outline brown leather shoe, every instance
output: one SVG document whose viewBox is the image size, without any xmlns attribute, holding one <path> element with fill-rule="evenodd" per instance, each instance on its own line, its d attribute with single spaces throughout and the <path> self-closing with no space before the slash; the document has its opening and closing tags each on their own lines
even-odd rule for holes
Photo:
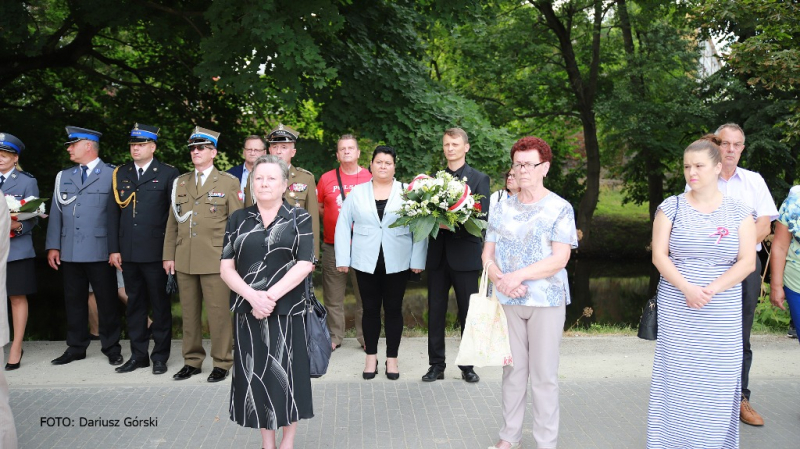
<svg viewBox="0 0 800 449">
<path fill-rule="evenodd" d="M 740 409 L 740 418 L 743 423 L 753 426 L 763 426 L 764 422 L 763 418 L 752 408 L 747 398 L 742 398 Z"/>
</svg>

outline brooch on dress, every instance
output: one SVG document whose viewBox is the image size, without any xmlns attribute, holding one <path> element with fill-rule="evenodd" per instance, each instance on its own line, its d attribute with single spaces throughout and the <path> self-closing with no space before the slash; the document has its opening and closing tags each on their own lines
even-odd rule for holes
<svg viewBox="0 0 800 449">
<path fill-rule="evenodd" d="M 713 233 L 709 235 L 709 237 L 718 236 L 717 241 L 714 243 L 718 245 L 722 238 L 730 234 L 727 228 L 721 226 L 717 228 L 716 232 Z"/>
</svg>

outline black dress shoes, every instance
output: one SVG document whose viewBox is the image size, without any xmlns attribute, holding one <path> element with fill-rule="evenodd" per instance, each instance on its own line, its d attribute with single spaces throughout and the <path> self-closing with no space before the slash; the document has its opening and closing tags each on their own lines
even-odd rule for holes
<svg viewBox="0 0 800 449">
<path fill-rule="evenodd" d="M 21 350 L 21 353 L 20 358 L 17 363 L 6 363 L 5 368 L 6 371 L 10 371 L 18 369 L 20 366 L 22 357 L 24 354 L 24 350 Z"/>
<path fill-rule="evenodd" d="M 114 366 L 118 365 L 122 365 L 124 360 L 123 356 L 121 354 L 118 354 L 114 355 L 108 356 L 108 360 L 110 365 L 114 365 Z"/>
<path fill-rule="evenodd" d="M 152 372 L 157 375 L 159 374 L 163 374 L 167 372 L 167 366 L 166 362 L 160 361 L 154 361 L 153 364 Z"/>
<path fill-rule="evenodd" d="M 422 381 L 427 382 L 433 382 L 437 380 L 441 380 L 444 379 L 444 368 L 437 365 L 432 365 L 426 374 L 422 376 Z"/>
<path fill-rule="evenodd" d="M 123 365 L 114 369 L 118 373 L 128 373 L 133 371 L 139 368 L 145 368 L 151 366 L 148 359 L 141 360 L 137 360 L 132 357 Z"/>
<path fill-rule="evenodd" d="M 390 380 L 398 380 L 400 376 L 399 372 L 395 373 L 388 372 L 388 362 L 389 361 L 385 362 L 385 371 L 386 377 Z"/>
<path fill-rule="evenodd" d="M 195 368 L 186 364 L 183 368 L 173 375 L 173 379 L 178 380 L 184 380 L 189 379 L 191 376 L 202 373 L 200 368 Z"/>
<path fill-rule="evenodd" d="M 78 360 L 82 360 L 86 357 L 85 353 L 81 354 L 76 354 L 65 352 L 59 357 L 51 361 L 52 364 L 57 365 L 64 365 Z"/>
<path fill-rule="evenodd" d="M 208 382 L 219 382 L 225 379 L 228 375 L 229 371 L 215 366 L 210 374 L 207 379 Z"/>
<path fill-rule="evenodd" d="M 480 377 L 474 372 L 473 368 L 463 369 L 461 375 L 463 380 L 469 383 L 475 383 L 479 381 Z"/>
<path fill-rule="evenodd" d="M 362 372 L 362 377 L 365 381 L 366 380 L 374 379 L 375 377 L 378 373 L 378 363 L 376 359 L 376 367 L 374 372 Z"/>
</svg>

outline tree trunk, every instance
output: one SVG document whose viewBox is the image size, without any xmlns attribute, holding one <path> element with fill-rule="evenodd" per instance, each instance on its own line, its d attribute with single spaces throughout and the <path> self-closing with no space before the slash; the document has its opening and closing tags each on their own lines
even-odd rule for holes
<svg viewBox="0 0 800 449">
<path fill-rule="evenodd" d="M 591 228 L 592 218 L 599 199 L 600 167 L 600 155 L 594 106 L 600 66 L 600 47 L 603 6 L 602 0 L 595 0 L 594 5 L 592 42 L 588 76 L 582 75 L 574 49 L 571 34 L 572 16 L 578 11 L 570 10 L 565 18 L 567 25 L 556 15 L 551 1 L 532 1 L 533 5 L 543 14 L 546 23 L 558 40 L 561 54 L 571 89 L 575 97 L 575 106 L 579 113 L 583 127 L 587 159 L 586 190 L 580 202 L 576 216 L 576 226 L 583 234 L 580 244 L 585 247 L 591 247 Z"/>
<path fill-rule="evenodd" d="M 617 12 L 619 19 L 628 66 L 632 69 L 629 73 L 633 94 L 642 102 L 646 101 L 644 85 L 637 69 L 632 29 L 627 9 L 626 0 L 617 0 Z M 658 206 L 664 198 L 664 189 L 663 185 L 664 177 L 660 162 L 660 158 L 645 146 L 640 145 L 639 149 L 644 155 L 648 189 L 649 214 L 652 223 Z"/>
</svg>

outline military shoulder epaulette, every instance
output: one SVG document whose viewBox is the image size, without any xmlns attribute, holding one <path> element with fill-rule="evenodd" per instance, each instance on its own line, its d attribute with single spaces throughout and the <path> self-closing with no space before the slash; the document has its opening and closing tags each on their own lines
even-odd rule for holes
<svg viewBox="0 0 800 449">
<path fill-rule="evenodd" d="M 313 176 L 315 175 L 311 172 L 303 168 L 297 167 L 295 167 L 297 170 Z"/>
<path fill-rule="evenodd" d="M 106 166 L 110 168 L 116 168 L 116 165 L 111 163 L 106 163 Z"/>
<path fill-rule="evenodd" d="M 192 175 L 194 174 L 194 171 L 191 171 L 184 173 L 178 176 L 178 178 L 191 176 Z"/>
<path fill-rule="evenodd" d="M 240 182 L 239 178 L 231 174 L 224 171 L 217 171 L 221 174 L 219 175 L 224 175 L 236 180 L 237 183 Z"/>
<path fill-rule="evenodd" d="M 17 172 L 28 177 L 35 179 L 35 176 L 30 173 L 25 171 L 17 170 Z"/>
<path fill-rule="evenodd" d="M 175 168 L 175 167 L 167 163 L 160 161 L 159 162 L 160 164 L 167 167 L 171 168 Z"/>
</svg>

